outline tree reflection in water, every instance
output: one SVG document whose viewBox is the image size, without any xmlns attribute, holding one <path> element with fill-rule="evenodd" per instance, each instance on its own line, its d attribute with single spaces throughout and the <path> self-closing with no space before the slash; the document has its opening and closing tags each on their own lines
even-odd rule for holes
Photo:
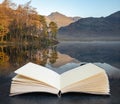
<svg viewBox="0 0 120 104">
<path fill-rule="evenodd" d="M 56 62 L 57 57 L 57 53 L 56 48 L 58 46 L 45 46 L 41 47 L 43 46 L 33 45 L 27 45 L 23 46 L 25 45 L 13 46 L 5 46 L 1 45 L 0 48 L 0 74 L 8 74 L 16 69 L 29 62 L 33 62 L 37 64 L 45 66 L 47 63 L 52 64 Z"/>
</svg>

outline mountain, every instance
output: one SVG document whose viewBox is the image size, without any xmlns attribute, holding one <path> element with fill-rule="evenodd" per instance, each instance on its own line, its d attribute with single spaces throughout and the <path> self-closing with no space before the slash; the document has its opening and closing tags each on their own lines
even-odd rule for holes
<svg viewBox="0 0 120 104">
<path fill-rule="evenodd" d="M 69 25 L 69 24 L 74 22 L 80 19 L 80 17 L 68 17 L 58 12 L 54 12 L 50 14 L 51 15 L 46 16 L 46 20 L 48 24 L 52 21 L 56 23 L 57 24 L 59 28 L 65 26 Z"/>
<path fill-rule="evenodd" d="M 77 40 L 120 40 L 120 11 L 116 12 L 106 17 L 95 18 L 93 17 L 79 19 L 79 20 L 75 22 L 70 24 L 70 25 L 63 27 L 60 28 L 58 34 L 59 34 L 58 37 L 60 39 L 65 39 L 70 40 L 68 39 Z"/>
</svg>

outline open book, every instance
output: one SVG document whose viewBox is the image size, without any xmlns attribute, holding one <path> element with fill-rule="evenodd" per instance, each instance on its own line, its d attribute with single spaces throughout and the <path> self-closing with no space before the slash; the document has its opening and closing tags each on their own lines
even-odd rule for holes
<svg viewBox="0 0 120 104">
<path fill-rule="evenodd" d="M 91 63 L 86 64 L 73 69 L 65 72 L 61 74 L 59 74 L 56 72 L 47 68 L 30 62 L 17 70 L 14 72 L 17 74 L 12 80 L 10 92 L 10 96 L 26 93 L 35 92 L 45 92 L 55 94 L 61 94 L 69 92 L 78 92 L 94 94 L 107 95 L 109 95 L 109 81 L 105 71 L 101 68 Z"/>
</svg>

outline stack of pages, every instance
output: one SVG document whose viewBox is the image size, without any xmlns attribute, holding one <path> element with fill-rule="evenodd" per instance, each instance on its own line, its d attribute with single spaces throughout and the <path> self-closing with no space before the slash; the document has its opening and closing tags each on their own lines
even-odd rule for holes
<svg viewBox="0 0 120 104">
<path fill-rule="evenodd" d="M 108 95 L 109 95 L 109 82 L 108 77 L 105 71 L 101 68 L 91 63 L 86 64 L 72 69 L 65 72 L 61 74 L 59 74 L 56 72 L 47 68 L 30 62 L 22 67 L 16 70 L 15 73 L 17 74 L 12 80 L 10 92 L 10 96 L 26 93 L 37 92 L 45 92 L 60 95 L 64 93 L 71 92 L 77 92 L 93 94 Z"/>
</svg>

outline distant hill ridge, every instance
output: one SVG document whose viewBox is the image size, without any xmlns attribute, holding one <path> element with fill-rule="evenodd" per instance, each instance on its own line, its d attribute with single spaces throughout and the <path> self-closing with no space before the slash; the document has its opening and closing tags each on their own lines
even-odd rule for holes
<svg viewBox="0 0 120 104">
<path fill-rule="evenodd" d="M 120 40 L 120 11 L 119 11 L 117 12 L 116 12 L 106 17 L 95 18 L 93 17 L 79 19 L 79 20 L 75 22 L 70 24 L 70 25 L 63 27 L 60 28 L 58 34 L 59 34 L 58 38 L 61 39 L 65 38 L 69 40 L 70 39 L 87 40 L 91 39 L 91 40 L 93 39 L 108 40 L 106 39 L 110 40 L 115 39 Z"/>
<path fill-rule="evenodd" d="M 49 23 L 51 21 L 55 22 L 58 26 L 59 27 L 63 27 L 69 25 L 69 24 L 74 22 L 80 19 L 80 17 L 69 17 L 62 14 L 58 12 L 54 12 L 50 14 L 51 15 L 46 16 L 46 21 Z"/>
</svg>

